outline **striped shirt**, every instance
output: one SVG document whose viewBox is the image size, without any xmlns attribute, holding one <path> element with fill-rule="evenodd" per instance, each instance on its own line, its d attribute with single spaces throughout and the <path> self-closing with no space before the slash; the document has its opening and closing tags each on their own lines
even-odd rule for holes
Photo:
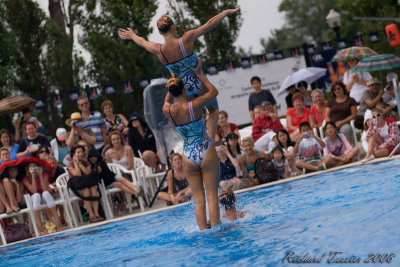
<svg viewBox="0 0 400 267">
<path fill-rule="evenodd" d="M 81 126 L 84 130 L 88 129 L 92 130 L 92 131 L 96 137 L 96 141 L 95 148 L 97 149 L 101 148 L 104 144 L 101 128 L 105 127 L 105 123 L 103 118 L 100 112 L 96 111 L 92 112 L 89 118 L 84 121 L 77 123 L 77 126 Z"/>
</svg>

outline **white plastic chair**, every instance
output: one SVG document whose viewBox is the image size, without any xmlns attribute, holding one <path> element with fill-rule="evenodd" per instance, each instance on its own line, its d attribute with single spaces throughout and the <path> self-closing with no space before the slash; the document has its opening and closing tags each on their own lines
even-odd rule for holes
<svg viewBox="0 0 400 267">
<path fill-rule="evenodd" d="M 67 184 L 69 177 L 68 173 L 65 173 L 61 175 L 56 179 L 56 185 L 59 191 L 59 192 L 63 192 L 64 198 L 66 200 L 67 206 L 69 209 L 70 219 L 71 217 L 72 222 L 75 227 L 78 227 L 78 223 L 77 218 L 79 219 L 79 223 L 83 224 L 83 220 L 79 205 L 79 203 L 81 200 L 80 198 L 76 196 L 73 192 L 68 189 Z"/>
<path fill-rule="evenodd" d="M 23 209 L 21 209 L 17 212 L 14 212 L 10 214 L 5 214 L 7 213 L 0 214 L 0 220 L 7 218 L 18 216 L 19 222 L 23 224 L 23 216 L 21 216 L 25 213 L 28 214 L 29 222 L 31 233 L 33 232 L 36 237 L 40 237 L 39 231 L 38 231 L 35 219 L 34 214 L 33 208 L 30 200 L 30 196 L 27 194 L 25 194 L 24 197 L 25 202 L 27 207 Z M 3 246 L 4 245 L 8 244 L 7 243 L 5 238 L 4 231 L 2 224 L 0 224 L 0 235 Z"/>
<path fill-rule="evenodd" d="M 122 191 L 118 188 L 114 188 L 106 189 L 104 183 L 104 181 L 101 181 L 100 188 L 103 194 L 102 198 L 104 198 L 104 204 L 106 208 L 108 215 L 110 218 L 114 218 L 112 205 L 111 194 Z M 123 174 L 121 173 L 126 173 L 131 175 L 133 181 L 132 184 L 138 189 L 140 188 L 141 184 L 138 180 L 137 176 L 134 170 L 128 170 L 126 169 L 122 166 L 118 164 L 112 163 L 108 163 L 110 164 L 107 164 L 111 171 L 119 175 Z M 128 202 L 128 206 L 129 212 L 132 212 L 131 194 L 126 193 L 127 200 Z M 144 204 L 143 197 L 138 197 L 139 206 L 141 211 L 143 212 L 144 210 Z"/>
</svg>

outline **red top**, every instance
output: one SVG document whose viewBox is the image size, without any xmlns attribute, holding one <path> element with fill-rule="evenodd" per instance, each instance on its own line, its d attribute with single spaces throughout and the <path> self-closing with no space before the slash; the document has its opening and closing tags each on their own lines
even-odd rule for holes
<svg viewBox="0 0 400 267">
<path fill-rule="evenodd" d="M 41 186 L 40 179 L 38 176 L 36 179 L 37 193 L 42 194 L 43 192 L 43 190 Z M 31 183 L 31 179 L 29 177 L 25 177 L 22 181 L 24 183 L 32 184 Z M 43 179 L 47 178 L 48 183 L 49 181 L 49 175 L 47 173 L 43 172 L 42 177 L 43 175 Z M 30 195 L 34 194 L 28 190 L 26 191 L 28 191 Z"/>
<path fill-rule="evenodd" d="M 234 130 L 238 129 L 238 126 L 237 125 L 233 123 L 229 123 L 230 128 L 230 132 L 226 133 L 224 133 L 222 129 L 218 124 L 216 131 L 216 132 L 220 139 L 224 138 L 226 135 L 230 133 L 236 131 Z"/>
<path fill-rule="evenodd" d="M 265 114 L 261 114 L 255 118 L 253 123 L 252 132 L 252 137 L 255 143 L 261 136 L 270 131 L 274 131 L 276 133 L 279 129 L 284 128 L 281 123 L 279 118 L 277 117 L 274 121 L 270 116 L 266 116 Z"/>
<path fill-rule="evenodd" d="M 315 118 L 318 125 L 322 125 L 323 122 L 325 118 L 325 109 L 322 116 L 319 116 L 319 114 L 317 110 L 316 104 L 313 104 L 310 109 L 310 114 L 314 115 Z"/>
<path fill-rule="evenodd" d="M 292 118 L 292 125 L 297 128 L 299 128 L 299 124 L 303 122 L 309 122 L 309 118 L 310 110 L 309 108 L 305 108 L 301 117 L 297 116 L 297 115 L 294 108 L 289 108 L 286 113 L 286 118 L 289 116 L 293 117 Z M 289 129 L 288 130 L 289 133 L 293 133 L 294 132 Z"/>
</svg>

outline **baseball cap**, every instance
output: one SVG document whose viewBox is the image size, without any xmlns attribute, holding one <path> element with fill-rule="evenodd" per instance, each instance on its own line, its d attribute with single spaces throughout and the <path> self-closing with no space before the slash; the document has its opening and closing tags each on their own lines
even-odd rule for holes
<svg viewBox="0 0 400 267">
<path fill-rule="evenodd" d="M 58 128 L 56 131 L 56 135 L 58 140 L 60 141 L 64 141 L 66 138 L 66 136 L 67 132 L 65 128 Z"/>
</svg>

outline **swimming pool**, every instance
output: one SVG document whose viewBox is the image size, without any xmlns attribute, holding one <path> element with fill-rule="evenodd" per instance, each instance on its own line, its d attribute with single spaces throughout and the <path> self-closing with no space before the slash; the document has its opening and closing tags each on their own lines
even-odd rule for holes
<svg viewBox="0 0 400 267">
<path fill-rule="evenodd" d="M 238 221 L 226 222 L 215 228 L 204 232 L 198 231 L 194 216 L 194 203 L 118 222 L 111 223 L 92 228 L 62 233 L 6 247 L 0 248 L 0 265 L 5 266 L 65 266 L 178 266 L 306 266 L 287 262 L 296 260 L 293 253 L 307 261 L 307 256 L 322 261 L 316 266 L 327 265 L 330 252 L 344 252 L 340 256 L 348 259 L 352 256 L 364 261 L 370 253 L 393 253 L 390 266 L 400 266 L 400 159 L 386 162 L 358 166 L 253 191 L 237 195 L 239 206 L 248 212 L 246 216 Z M 285 257 L 291 252 L 290 256 L 282 263 Z M 374 260 L 383 259 L 378 255 Z"/>
</svg>

